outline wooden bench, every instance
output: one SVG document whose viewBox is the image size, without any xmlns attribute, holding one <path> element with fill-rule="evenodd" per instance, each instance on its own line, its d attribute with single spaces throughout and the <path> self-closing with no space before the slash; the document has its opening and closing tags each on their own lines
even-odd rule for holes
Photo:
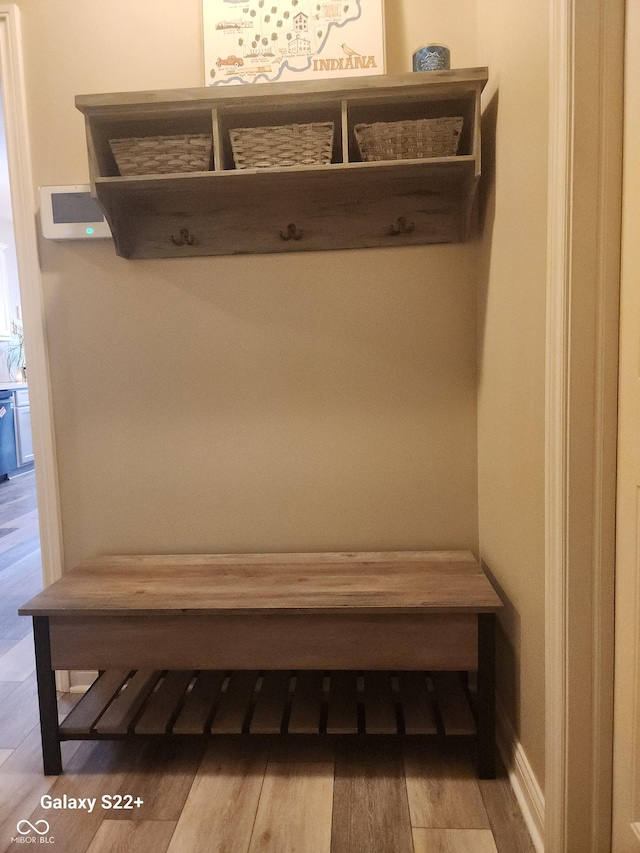
<svg viewBox="0 0 640 853">
<path fill-rule="evenodd" d="M 267 733 L 476 735 L 480 778 L 494 777 L 495 614 L 503 605 L 487 577 L 470 552 L 384 552 L 364 553 L 143 556 L 109 556 L 89 560 L 30 600 L 19 612 L 33 617 L 39 702 L 45 775 L 62 773 L 60 741 L 66 739 L 211 735 L 237 733 Z M 54 670 L 99 670 L 100 676 L 62 724 L 58 724 Z M 477 673 L 477 690 L 469 689 L 466 673 Z"/>
</svg>

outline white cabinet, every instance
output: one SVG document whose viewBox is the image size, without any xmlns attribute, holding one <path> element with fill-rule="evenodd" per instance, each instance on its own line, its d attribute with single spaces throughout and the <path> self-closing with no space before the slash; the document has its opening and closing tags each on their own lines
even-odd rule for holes
<svg viewBox="0 0 640 853">
<path fill-rule="evenodd" d="M 29 395 L 28 388 L 18 389 L 14 392 L 14 399 L 15 403 L 14 408 L 16 443 L 17 466 L 20 467 L 34 461 L 33 444 L 32 440 Z"/>
</svg>

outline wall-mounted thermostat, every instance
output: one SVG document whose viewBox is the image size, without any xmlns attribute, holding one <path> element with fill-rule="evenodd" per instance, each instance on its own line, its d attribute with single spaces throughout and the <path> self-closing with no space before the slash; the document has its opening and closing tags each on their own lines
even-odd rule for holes
<svg viewBox="0 0 640 853">
<path fill-rule="evenodd" d="M 91 194 L 89 185 L 71 185 L 67 186 L 40 186 L 40 204 L 42 231 L 44 238 L 59 240 L 72 239 L 95 239 L 111 237 L 110 229 L 98 204 Z"/>
</svg>

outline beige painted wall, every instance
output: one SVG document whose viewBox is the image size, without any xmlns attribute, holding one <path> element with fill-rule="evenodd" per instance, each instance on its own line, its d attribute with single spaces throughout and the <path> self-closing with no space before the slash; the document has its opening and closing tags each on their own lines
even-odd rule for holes
<svg viewBox="0 0 640 853">
<path fill-rule="evenodd" d="M 423 3 L 416 0 L 389 0 L 387 7 L 388 71 L 409 70 L 413 49 L 436 39 L 450 45 L 454 66 L 491 65 L 486 132 L 489 144 L 498 91 L 495 190 L 483 194 L 484 239 L 463 246 L 129 263 L 115 257 L 110 243 L 40 243 L 58 451 L 66 565 L 98 552 L 375 548 L 478 548 L 478 476 L 482 553 L 509 599 L 500 646 L 502 698 L 540 781 L 544 778 L 543 583 L 544 290 L 546 207 L 546 7 L 491 0 Z M 77 93 L 201 85 L 200 0 L 181 3 L 114 2 L 102 7 L 73 0 L 22 0 L 21 9 L 36 183 L 78 183 L 88 178 L 82 118 L 72 103 Z M 485 187 L 492 187 L 491 156 L 486 157 Z M 478 273 L 480 278 L 479 322 L 476 328 Z"/>
<path fill-rule="evenodd" d="M 211 551 L 477 547 L 476 396 L 476 244 L 405 249 L 164 261 L 125 261 L 115 257 L 111 243 L 57 243 L 40 241 L 59 467 L 66 565 L 98 552 Z M 21 0 L 35 181 L 39 184 L 76 183 L 88 179 L 82 116 L 73 108 L 76 93 L 201 85 L 200 2 L 116 1 L 101 5 L 71 0 Z M 435 36 L 450 44 L 456 65 L 475 65 L 476 27 L 475 2 L 438 2 L 426 13 L 420 0 L 395 1 L 387 9 L 389 71 L 408 70 L 412 51 Z"/>
<path fill-rule="evenodd" d="M 452 69 L 477 66 L 477 0 L 396 0 L 385 0 L 387 71 L 392 72 L 412 71 L 412 54 L 418 48 L 427 44 L 443 44 L 450 48 Z"/>
<path fill-rule="evenodd" d="M 545 541 L 544 537 L 545 323 L 548 83 L 548 5 L 530 1 L 516 4 L 503 0 L 478 0 L 479 62 L 491 66 L 491 80 L 485 91 L 485 179 L 495 162 L 495 181 L 486 180 L 483 201 L 484 230 L 479 262 L 479 323 L 478 436 L 480 552 L 502 588 L 506 602 L 498 643 L 498 697 L 510 718 L 541 787 L 544 779 L 544 598 Z"/>
<path fill-rule="evenodd" d="M 544 776 L 544 301 L 546 228 L 547 10 L 543 3 L 508 4 L 505 0 L 387 0 L 387 70 L 409 71 L 413 49 L 432 40 L 450 45 L 454 67 L 488 64 L 485 177 L 481 209 L 484 238 L 464 245 L 271 256 L 128 262 L 115 257 L 110 243 L 40 243 L 67 567 L 99 552 L 212 551 L 463 547 L 478 553 L 478 487 L 481 552 L 508 600 L 499 643 L 500 696 L 541 784 Z M 73 107 L 77 93 L 201 85 L 200 0 L 172 3 L 120 0 L 101 6 L 73 0 L 21 0 L 35 183 L 76 183 L 88 179 L 82 116 Z"/>
</svg>

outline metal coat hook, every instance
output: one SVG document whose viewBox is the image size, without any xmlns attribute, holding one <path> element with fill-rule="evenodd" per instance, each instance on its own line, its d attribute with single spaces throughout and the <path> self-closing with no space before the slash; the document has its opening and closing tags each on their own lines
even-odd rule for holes
<svg viewBox="0 0 640 853">
<path fill-rule="evenodd" d="M 286 235 L 282 230 L 279 231 L 279 235 L 282 240 L 287 241 L 292 239 L 298 241 L 302 238 L 304 233 L 302 229 L 298 229 L 294 223 L 289 223 L 287 227 L 287 231 Z"/>
<path fill-rule="evenodd" d="M 407 223 L 406 217 L 402 216 L 397 218 L 396 223 L 391 225 L 389 229 L 389 234 L 395 236 L 403 233 L 408 234 L 412 233 L 415 229 L 415 223 L 411 222 Z"/>
<path fill-rule="evenodd" d="M 172 234 L 170 238 L 172 243 L 177 246 L 188 245 L 190 246 L 194 244 L 195 240 L 195 236 L 191 234 L 187 228 L 182 228 L 179 233 L 179 239 L 176 239 Z"/>
</svg>

